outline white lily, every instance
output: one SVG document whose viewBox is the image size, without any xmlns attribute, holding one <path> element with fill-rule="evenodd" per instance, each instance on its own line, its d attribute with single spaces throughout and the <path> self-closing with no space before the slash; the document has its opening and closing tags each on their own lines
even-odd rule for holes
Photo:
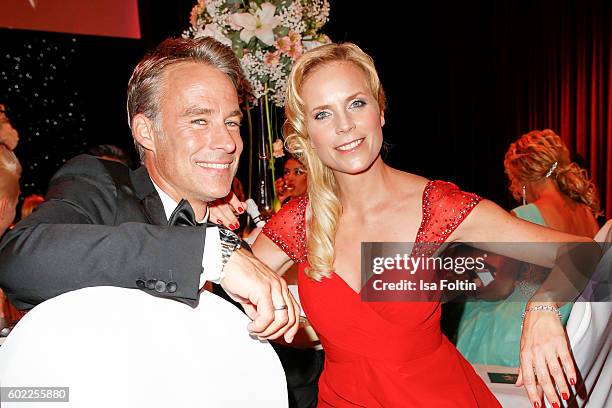
<svg viewBox="0 0 612 408">
<path fill-rule="evenodd" d="M 255 9 L 255 15 L 248 13 L 238 13 L 231 16 L 232 22 L 238 26 L 242 27 L 240 34 L 241 41 L 248 43 L 254 35 L 255 36 L 266 45 L 271 46 L 274 42 L 274 38 L 273 29 L 280 24 L 280 17 L 274 15 L 277 7 L 267 2 L 261 5 L 261 8 Z"/>
</svg>

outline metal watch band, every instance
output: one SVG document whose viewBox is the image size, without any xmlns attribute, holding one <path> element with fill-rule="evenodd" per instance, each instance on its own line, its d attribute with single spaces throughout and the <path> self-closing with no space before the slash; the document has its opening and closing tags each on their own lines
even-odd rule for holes
<svg viewBox="0 0 612 408">
<path fill-rule="evenodd" d="M 220 227 L 219 229 L 219 233 L 221 245 L 222 265 L 222 271 L 234 251 L 240 249 L 241 245 L 241 241 L 239 237 L 233 232 L 227 229 Z"/>
</svg>

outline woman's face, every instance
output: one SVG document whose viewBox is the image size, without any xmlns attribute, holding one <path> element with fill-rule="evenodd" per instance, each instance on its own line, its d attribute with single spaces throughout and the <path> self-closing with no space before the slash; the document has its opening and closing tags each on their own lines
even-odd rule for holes
<svg viewBox="0 0 612 408">
<path fill-rule="evenodd" d="M 307 173 L 305 168 L 298 160 L 292 159 L 286 161 L 284 168 L 284 181 L 286 185 L 286 191 L 293 197 L 304 195 L 307 191 Z"/>
<path fill-rule="evenodd" d="M 335 171 L 350 174 L 357 174 L 368 169 L 378 156 L 382 145 L 382 127 L 384 123 L 384 115 L 369 88 L 363 71 L 351 62 L 332 62 L 318 68 L 307 77 L 302 88 L 302 96 L 305 105 L 306 125 L 311 145 L 323 163 Z"/>
</svg>

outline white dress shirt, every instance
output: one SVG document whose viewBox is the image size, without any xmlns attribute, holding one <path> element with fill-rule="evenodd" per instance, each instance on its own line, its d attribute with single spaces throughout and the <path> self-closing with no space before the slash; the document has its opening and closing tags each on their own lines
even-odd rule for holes
<svg viewBox="0 0 612 408">
<path fill-rule="evenodd" d="M 221 243 L 218 226 L 206 227 L 204 250 L 202 260 L 203 271 L 200 278 L 200 287 L 201 289 L 208 280 L 214 283 L 220 283 L 222 267 Z M 167 221 L 179 204 L 175 201 L 166 193 L 152 180 L 154 186 L 159 195 L 162 202 Z M 203 219 L 197 222 L 202 223 L 207 222 L 209 217 L 209 208 L 207 207 L 206 213 Z"/>
</svg>

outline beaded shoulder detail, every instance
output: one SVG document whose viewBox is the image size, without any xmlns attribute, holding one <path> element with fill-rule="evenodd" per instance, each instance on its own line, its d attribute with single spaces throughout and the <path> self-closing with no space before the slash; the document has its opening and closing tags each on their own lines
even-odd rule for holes
<svg viewBox="0 0 612 408">
<path fill-rule="evenodd" d="M 306 227 L 306 211 L 308 204 L 308 200 L 307 196 L 301 196 L 292 199 L 281 208 L 279 212 L 272 216 L 263 228 L 262 233 L 270 239 L 289 256 L 292 261 L 296 263 L 306 262 L 307 254 Z"/>
<path fill-rule="evenodd" d="M 453 183 L 438 180 L 428 181 L 428 183 L 423 193 L 422 204 L 423 209 L 422 220 L 416 239 L 416 243 L 425 243 L 442 244 L 470 213 L 473 209 L 483 198 L 475 194 L 462 191 Z"/>
</svg>

